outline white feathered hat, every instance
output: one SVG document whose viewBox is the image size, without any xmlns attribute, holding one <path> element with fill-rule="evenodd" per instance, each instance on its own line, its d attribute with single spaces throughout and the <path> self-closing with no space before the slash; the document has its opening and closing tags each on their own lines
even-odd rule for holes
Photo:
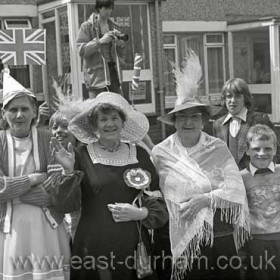
<svg viewBox="0 0 280 280">
<path fill-rule="evenodd" d="M 217 114 L 216 113 L 221 110 L 218 107 L 211 105 L 210 101 L 204 104 L 199 98 L 198 93 L 198 89 L 200 85 L 202 77 L 202 71 L 198 56 L 197 56 L 193 50 L 189 49 L 183 63 L 182 68 L 176 67 L 173 72 L 176 80 L 176 89 L 177 99 L 175 103 L 174 109 L 168 113 L 158 118 L 158 120 L 165 123 L 170 125 L 174 125 L 175 121 L 175 113 L 186 109 L 196 107 L 200 107 L 205 110 L 211 115 Z"/>
</svg>

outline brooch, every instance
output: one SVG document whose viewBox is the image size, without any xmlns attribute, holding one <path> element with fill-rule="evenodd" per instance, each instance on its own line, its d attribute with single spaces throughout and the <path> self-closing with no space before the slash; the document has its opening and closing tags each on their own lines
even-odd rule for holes
<svg viewBox="0 0 280 280">
<path fill-rule="evenodd" d="M 142 169 L 143 168 L 136 168 L 134 169 L 129 169 L 125 171 L 123 176 L 124 178 L 124 180 L 127 185 L 128 186 L 139 190 L 142 189 L 148 188 L 151 182 L 151 176 L 150 172 L 147 171 Z"/>
</svg>

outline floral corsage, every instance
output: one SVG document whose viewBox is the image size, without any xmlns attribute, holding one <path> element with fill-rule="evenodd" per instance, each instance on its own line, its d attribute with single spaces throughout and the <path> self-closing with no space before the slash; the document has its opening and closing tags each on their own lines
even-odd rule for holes
<svg viewBox="0 0 280 280">
<path fill-rule="evenodd" d="M 149 186 L 151 182 L 151 173 L 141 168 L 135 168 L 133 169 L 129 169 L 125 171 L 124 176 L 124 180 L 127 185 L 128 186 L 139 190 L 143 190 L 149 187 Z"/>
</svg>

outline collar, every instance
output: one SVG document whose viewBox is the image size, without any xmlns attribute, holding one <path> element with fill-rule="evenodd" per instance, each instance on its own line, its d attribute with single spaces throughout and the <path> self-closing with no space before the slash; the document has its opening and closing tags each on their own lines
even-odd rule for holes
<svg viewBox="0 0 280 280">
<path fill-rule="evenodd" d="M 249 165 L 249 170 L 252 176 L 254 176 L 256 172 L 258 169 L 259 168 L 254 167 L 251 163 L 251 161 Z M 275 165 L 272 161 L 268 167 L 268 169 L 270 169 L 274 174 L 275 170 Z"/>
<path fill-rule="evenodd" d="M 224 124 L 229 121 L 232 117 L 236 117 L 239 118 L 245 122 L 246 122 L 246 121 L 248 110 L 245 106 L 241 111 L 241 112 L 234 116 L 230 113 L 228 113 L 228 114 L 223 122 L 223 124 Z"/>
<path fill-rule="evenodd" d="M 94 26 L 96 28 L 97 28 L 99 24 L 98 21 L 98 14 L 96 13 L 92 13 L 88 19 L 87 22 L 88 22 Z M 110 17 L 108 20 L 109 29 L 112 30 L 114 26 L 115 25 L 116 25 L 111 19 Z"/>
</svg>

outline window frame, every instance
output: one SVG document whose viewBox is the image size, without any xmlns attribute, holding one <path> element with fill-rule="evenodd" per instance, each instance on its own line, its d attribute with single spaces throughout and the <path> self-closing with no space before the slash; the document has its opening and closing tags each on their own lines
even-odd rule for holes
<svg viewBox="0 0 280 280">
<path fill-rule="evenodd" d="M 3 26 L 5 30 L 20 29 L 32 29 L 32 27 L 30 19 L 26 18 L 3 18 Z M 21 21 L 25 21 L 27 22 L 27 26 L 25 25 L 14 27 L 11 25 L 10 27 L 8 21 L 20 22 Z"/>
<path fill-rule="evenodd" d="M 164 51 L 165 50 L 169 50 L 171 49 L 175 51 L 175 64 L 178 65 L 178 43 L 178 39 L 176 34 L 169 34 L 165 33 L 167 34 L 163 34 L 163 36 L 167 35 L 169 36 L 173 36 L 174 38 L 174 43 L 170 44 L 164 44 L 163 42 L 163 53 Z M 174 105 L 176 98 L 176 96 L 166 96 L 165 94 L 165 108 L 172 108 Z"/>
<path fill-rule="evenodd" d="M 221 92 L 209 93 L 209 85 L 208 62 L 208 49 L 213 48 L 222 48 L 223 72 L 223 81 L 225 84 L 226 78 L 226 71 L 225 48 L 225 36 L 223 32 L 185 32 L 183 33 L 187 35 L 193 33 L 200 34 L 202 33 L 203 37 L 203 49 L 204 69 L 205 77 L 204 75 L 205 83 L 205 96 L 210 98 L 215 104 L 219 104 L 221 99 Z M 166 33 L 168 32 L 162 34 L 168 36 L 172 35 L 175 37 L 174 44 L 163 44 L 163 51 L 166 49 L 175 49 L 175 56 L 176 60 L 175 62 L 177 66 L 179 63 L 179 52 L 178 48 L 181 48 L 178 44 L 178 35 L 182 35 L 182 33 Z M 176 100 L 177 96 L 165 96 L 165 108 L 173 108 Z M 207 42 L 207 35 L 222 35 L 222 42 L 211 43 Z"/>
<path fill-rule="evenodd" d="M 225 41 L 224 34 L 219 32 L 220 33 L 212 33 L 211 32 L 203 34 L 204 50 L 204 66 L 205 80 L 205 84 L 206 94 L 204 95 L 211 96 L 214 100 L 215 98 L 215 96 L 219 96 L 220 94 L 219 92 L 215 93 L 210 93 L 209 90 L 209 82 L 208 63 L 208 49 L 212 48 L 221 48 L 222 50 L 223 70 L 223 83 L 225 83 L 226 79 L 226 74 L 225 51 Z M 212 43 L 208 43 L 207 40 L 207 35 L 222 35 L 222 42 Z"/>
</svg>

